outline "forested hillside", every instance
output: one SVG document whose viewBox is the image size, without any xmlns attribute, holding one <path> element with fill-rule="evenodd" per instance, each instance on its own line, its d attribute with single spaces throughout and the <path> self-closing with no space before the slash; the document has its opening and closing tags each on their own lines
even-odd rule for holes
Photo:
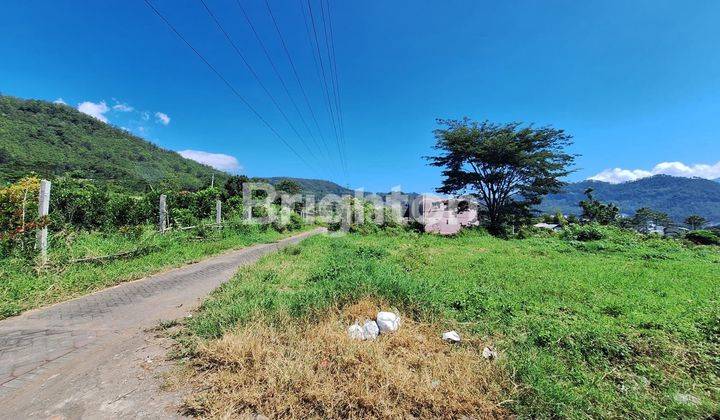
<svg viewBox="0 0 720 420">
<path fill-rule="evenodd" d="M 162 182 L 171 184 L 179 188 L 198 189 L 208 184 L 213 174 L 220 183 L 229 175 L 185 158 L 175 152 L 163 149 L 125 131 L 102 122 L 82 113 L 71 107 L 38 100 L 25 100 L 8 96 L 0 96 L 0 184 L 16 180 L 33 172 L 43 177 L 50 177 L 73 172 L 79 176 L 126 189 L 141 191 Z"/>
<path fill-rule="evenodd" d="M 333 182 L 325 180 L 287 177 L 267 177 L 265 178 L 270 184 L 274 185 L 283 180 L 289 180 L 294 181 L 299 184 L 304 194 L 313 194 L 317 197 L 321 197 L 330 194 L 342 195 L 347 194 L 353 195 L 353 191 L 347 188 L 341 186 Z"/>
<path fill-rule="evenodd" d="M 664 175 L 659 175 L 619 184 L 613 184 L 596 181 L 585 181 L 568 185 L 563 193 L 551 195 L 545 198 L 540 208 L 544 212 L 562 211 L 567 214 L 580 214 L 580 209 L 577 203 L 584 198 L 584 191 L 588 188 L 593 188 L 595 197 L 601 200 L 617 204 L 620 208 L 622 213 L 633 214 L 638 208 L 647 207 L 667 213 L 673 220 L 680 222 L 690 215 L 695 214 L 700 215 L 714 223 L 720 222 L 720 183 L 707 179 L 675 177 Z"/>
</svg>

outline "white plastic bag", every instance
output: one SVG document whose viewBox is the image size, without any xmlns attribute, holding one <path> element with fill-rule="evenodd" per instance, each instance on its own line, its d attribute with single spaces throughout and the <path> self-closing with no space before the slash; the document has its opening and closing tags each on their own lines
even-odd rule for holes
<svg viewBox="0 0 720 420">
<path fill-rule="evenodd" d="M 362 340 L 364 339 L 364 335 L 363 328 L 359 325 L 356 323 L 348 327 L 347 331 L 348 335 L 351 339 L 358 340 Z"/>
<path fill-rule="evenodd" d="M 371 320 L 367 320 L 362 327 L 363 331 L 363 336 L 365 340 L 373 340 L 377 338 L 379 334 L 379 329 L 378 325 L 375 321 Z"/>
<path fill-rule="evenodd" d="M 454 331 L 448 331 L 443 333 L 442 336 L 442 340 L 449 342 L 455 343 L 459 343 L 461 340 L 460 334 L 453 330 Z"/>
<path fill-rule="evenodd" d="M 378 326 L 381 333 L 387 333 L 397 331 L 399 327 L 400 323 L 400 317 L 394 313 L 390 312 L 380 312 L 377 314 L 376 321 Z"/>
</svg>

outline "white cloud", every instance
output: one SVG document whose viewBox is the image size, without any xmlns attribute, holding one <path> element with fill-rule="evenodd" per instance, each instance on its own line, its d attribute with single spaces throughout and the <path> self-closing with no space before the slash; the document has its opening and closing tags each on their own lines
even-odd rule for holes
<svg viewBox="0 0 720 420">
<path fill-rule="evenodd" d="M 166 114 L 161 112 L 157 112 L 156 111 L 155 116 L 158 122 L 166 126 L 168 125 L 170 121 L 170 117 Z"/>
<path fill-rule="evenodd" d="M 67 103 L 61 98 L 59 98 L 52 102 L 55 104 L 67 105 Z"/>
<path fill-rule="evenodd" d="M 130 112 L 134 110 L 134 108 L 124 103 L 117 103 L 113 106 L 113 110 L 119 111 L 122 112 Z"/>
<path fill-rule="evenodd" d="M 95 103 L 88 101 L 86 101 L 79 104 L 77 109 L 81 112 L 91 116 L 103 122 L 107 123 L 108 121 L 104 114 L 110 109 L 104 101 L 102 101 L 99 103 Z"/>
<path fill-rule="evenodd" d="M 655 175 L 662 174 L 683 177 L 697 177 L 709 179 L 715 179 L 720 178 L 720 161 L 714 164 L 696 164 L 688 165 L 678 161 L 674 162 L 661 162 L 654 166 L 651 170 L 635 169 L 625 169 L 619 168 L 607 169 L 587 179 L 614 183 L 618 183 L 637 180 L 643 178 Z"/>
<path fill-rule="evenodd" d="M 189 150 L 178 151 L 181 156 L 212 167 L 216 169 L 232 173 L 237 173 L 241 171 L 242 167 L 236 158 L 230 155 L 211 153 L 203 151 Z"/>
<path fill-rule="evenodd" d="M 147 121 L 149 120 L 150 116 L 148 112 L 147 111 L 143 111 L 141 114 L 141 116 L 142 120 Z"/>
</svg>

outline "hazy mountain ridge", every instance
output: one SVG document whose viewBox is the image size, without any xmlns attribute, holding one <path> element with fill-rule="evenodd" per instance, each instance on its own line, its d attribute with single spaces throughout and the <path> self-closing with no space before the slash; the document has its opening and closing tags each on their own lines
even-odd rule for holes
<svg viewBox="0 0 720 420">
<path fill-rule="evenodd" d="M 700 215 L 715 223 L 720 222 L 720 182 L 699 178 L 688 178 L 663 175 L 657 175 L 635 181 L 617 184 L 589 180 L 571 184 L 566 187 L 562 193 L 546 196 L 539 209 L 544 212 L 550 212 L 561 211 L 566 214 L 579 214 L 581 210 L 577 203 L 584 198 L 584 191 L 588 188 L 593 188 L 595 196 L 600 200 L 617 204 L 623 214 L 633 214 L 638 208 L 647 207 L 668 213 L 673 220 L 681 222 L 688 216 L 694 214 Z"/>
<path fill-rule="evenodd" d="M 328 194 L 345 195 L 354 193 L 353 190 L 343 187 L 340 185 L 331 181 L 319 179 L 300 178 L 292 177 L 261 177 L 266 180 L 271 184 L 274 185 L 283 180 L 291 180 L 297 182 L 302 189 L 303 194 L 313 194 L 319 198 Z"/>
</svg>

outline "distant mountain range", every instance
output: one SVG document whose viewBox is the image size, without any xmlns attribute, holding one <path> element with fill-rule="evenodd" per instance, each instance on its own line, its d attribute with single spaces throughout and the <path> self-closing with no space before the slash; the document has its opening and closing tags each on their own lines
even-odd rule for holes
<svg viewBox="0 0 720 420">
<path fill-rule="evenodd" d="M 596 181 L 584 181 L 568 185 L 562 193 L 547 196 L 539 208 L 541 211 L 550 213 L 560 211 L 566 214 L 579 214 L 581 210 L 578 205 L 579 201 L 585 198 L 584 191 L 588 188 L 593 188 L 595 197 L 602 201 L 612 202 L 618 205 L 623 213 L 630 215 L 634 213 L 638 208 L 647 207 L 667 213 L 672 219 L 681 223 L 687 216 L 695 214 L 700 215 L 715 223 L 720 223 L 720 182 L 698 178 L 675 177 L 666 175 L 657 175 L 635 181 L 617 184 L 613 184 Z"/>
<path fill-rule="evenodd" d="M 288 177 L 262 177 L 271 184 L 274 185 L 283 180 L 291 180 L 297 182 L 300 186 L 302 188 L 303 194 L 312 194 L 319 198 L 329 194 L 344 195 L 348 194 L 353 195 L 353 190 L 341 186 L 333 182 L 325 180 Z"/>
<path fill-rule="evenodd" d="M 0 184 L 16 180 L 31 173 L 44 177 L 50 177 L 72 172 L 84 177 L 119 188 L 137 191 L 142 191 L 161 182 L 168 182 L 181 188 L 196 189 L 206 186 L 214 175 L 217 182 L 224 182 L 228 174 L 182 157 L 175 152 L 163 149 L 125 131 L 102 122 L 69 106 L 37 100 L 26 100 L 8 96 L 0 96 Z"/>
</svg>

